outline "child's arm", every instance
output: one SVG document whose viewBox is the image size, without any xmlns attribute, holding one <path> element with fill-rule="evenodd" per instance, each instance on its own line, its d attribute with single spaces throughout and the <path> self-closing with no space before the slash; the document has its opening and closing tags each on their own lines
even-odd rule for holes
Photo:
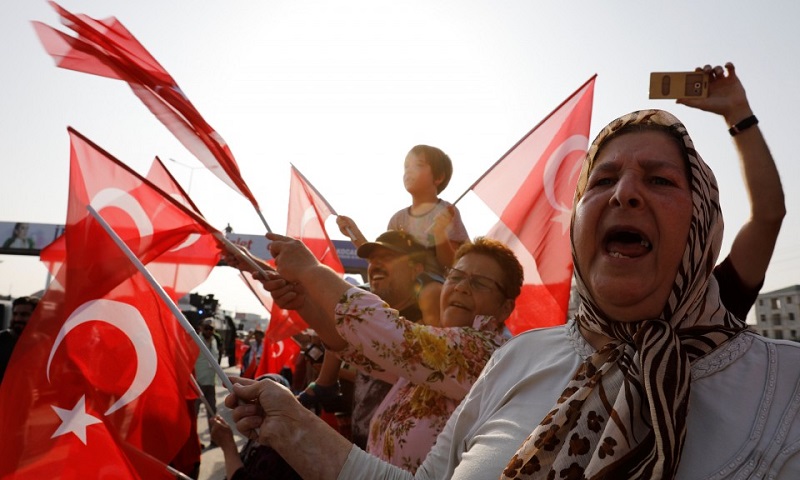
<svg viewBox="0 0 800 480">
<path fill-rule="evenodd" d="M 449 267 L 453 265 L 456 250 L 460 247 L 461 243 L 453 241 L 448 237 L 447 230 L 456 215 L 456 211 L 455 206 L 451 205 L 437 214 L 431 229 L 435 239 L 436 258 L 439 264 L 445 267 Z"/>
<path fill-rule="evenodd" d="M 338 215 L 336 221 L 341 233 L 350 238 L 353 243 L 357 248 L 359 247 L 368 241 L 352 219 L 346 216 Z"/>
</svg>

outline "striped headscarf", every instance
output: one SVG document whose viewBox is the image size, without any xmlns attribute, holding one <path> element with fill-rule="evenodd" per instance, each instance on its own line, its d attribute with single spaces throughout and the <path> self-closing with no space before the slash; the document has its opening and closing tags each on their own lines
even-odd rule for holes
<svg viewBox="0 0 800 480">
<path fill-rule="evenodd" d="M 631 323 L 613 322 L 597 307 L 584 282 L 585 272 L 579 271 L 574 241 L 572 247 L 575 275 L 581 302 L 575 320 L 583 329 L 609 337 L 613 340 L 582 363 L 554 406 L 513 456 L 500 478 L 548 478 L 593 479 L 675 478 L 685 438 L 691 363 L 714 349 L 746 328 L 745 323 L 728 312 L 721 303 L 717 283 L 712 274 L 722 241 L 723 225 L 715 176 L 697 153 L 684 126 L 671 114 L 658 110 L 643 110 L 618 118 L 603 129 L 587 152 L 575 196 L 575 205 L 582 197 L 599 149 L 621 129 L 630 125 L 655 126 L 680 140 L 686 157 L 692 200 L 692 216 L 688 241 L 670 295 L 659 317 Z"/>
</svg>

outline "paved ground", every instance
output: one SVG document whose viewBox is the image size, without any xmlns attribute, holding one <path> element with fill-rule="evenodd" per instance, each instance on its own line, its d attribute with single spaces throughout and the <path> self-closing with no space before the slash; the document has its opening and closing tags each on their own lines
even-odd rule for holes
<svg viewBox="0 0 800 480">
<path fill-rule="evenodd" d="M 203 452 L 201 458 L 201 466 L 198 480 L 220 480 L 225 478 L 224 460 L 220 448 L 206 448 Z M 217 403 L 218 413 L 234 428 L 231 417 L 231 411 L 223 405 L 224 399 L 228 392 L 222 385 L 217 386 Z M 208 422 L 205 410 L 205 407 L 201 407 L 197 425 L 201 443 L 208 446 L 210 442 L 208 427 Z M 239 369 L 235 367 L 224 368 L 226 373 L 239 375 Z M 235 435 L 240 448 L 244 445 L 246 439 L 237 433 Z M 225 358 L 222 363 L 226 363 Z"/>
</svg>

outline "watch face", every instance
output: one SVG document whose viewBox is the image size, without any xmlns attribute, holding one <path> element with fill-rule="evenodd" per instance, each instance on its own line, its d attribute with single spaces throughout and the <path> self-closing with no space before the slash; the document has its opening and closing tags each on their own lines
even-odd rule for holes
<svg viewBox="0 0 800 480">
<path fill-rule="evenodd" d="M 311 344 L 303 353 L 313 361 L 317 362 L 321 361 L 324 355 L 324 350 L 321 348 L 313 344 Z"/>
</svg>

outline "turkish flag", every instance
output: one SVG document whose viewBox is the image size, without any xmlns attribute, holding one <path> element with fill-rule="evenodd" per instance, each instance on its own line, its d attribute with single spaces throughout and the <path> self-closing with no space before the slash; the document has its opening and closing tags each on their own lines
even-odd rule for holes
<svg viewBox="0 0 800 480">
<path fill-rule="evenodd" d="M 588 147 L 595 77 L 593 76 L 514 146 L 470 188 L 499 216 L 500 220 L 486 235 L 504 242 L 513 249 L 523 266 L 525 277 L 521 295 L 516 299 L 516 308 L 506 324 L 512 333 L 516 334 L 533 328 L 562 324 L 566 321 L 572 274 L 572 263 L 569 233 L 573 197 L 582 161 Z"/>
<path fill-rule="evenodd" d="M 49 2 L 61 17 L 62 23 L 77 33 L 78 37 L 72 37 L 40 22 L 32 22 L 37 34 L 45 49 L 56 61 L 57 66 L 125 81 L 148 108 L 175 136 L 181 143 L 221 180 L 248 199 L 258 211 L 258 203 L 242 177 L 232 153 L 224 139 L 207 123 L 166 70 L 155 60 L 138 40 L 114 16 L 99 21 L 83 14 L 73 14 L 55 3 Z"/>
<path fill-rule="evenodd" d="M 255 375 L 256 378 L 261 375 L 268 373 L 279 373 L 283 367 L 288 367 L 294 372 L 295 359 L 300 352 L 300 346 L 291 337 L 275 341 L 265 338 L 263 345 L 262 357 Z"/>
<path fill-rule="evenodd" d="M 147 265 L 148 269 L 175 302 L 207 279 L 212 269 L 219 263 L 222 253 L 212 232 L 208 231 L 204 233 L 194 233 L 189 235 L 184 242 L 172 248 Z M 165 193 L 188 209 L 200 216 L 200 211 L 156 156 L 146 178 Z"/>
<path fill-rule="evenodd" d="M 85 207 L 90 203 L 123 239 L 130 239 L 129 246 L 173 298 L 178 298 L 203 281 L 218 262 L 221 254 L 213 237 L 215 230 L 196 213 L 174 198 L 183 191 L 166 193 L 76 131 L 69 128 L 71 146 L 70 199 L 67 226 L 86 225 L 95 230 L 89 237 L 108 244 L 109 248 L 116 249 L 96 222 L 87 222 L 89 217 Z M 66 235 L 62 235 L 40 252 L 40 257 L 56 277 L 67 250 Z M 120 278 L 125 278 L 126 267 L 115 271 L 93 263 L 94 270 Z M 91 271 L 77 274 L 93 280 Z M 116 256 L 123 263 L 128 262 L 124 257 Z"/>
<path fill-rule="evenodd" d="M 180 203 L 185 207 L 198 215 L 202 215 L 199 209 L 191 199 L 186 191 L 181 186 L 165 166 L 163 162 L 156 155 L 146 176 L 149 181 L 173 199 Z"/>
<path fill-rule="evenodd" d="M 339 274 L 344 274 L 344 269 L 325 228 L 325 220 L 335 212 L 330 205 L 302 174 L 292 164 L 286 235 L 296 238 L 304 243 L 320 262 L 330 267 Z M 251 277 L 243 276 L 245 281 L 264 306 L 271 312 L 270 322 L 265 335 L 265 347 L 271 342 L 283 340 L 308 328 L 307 323 L 295 312 L 282 309 L 273 303 L 257 282 L 253 282 Z M 267 361 L 262 355 L 262 364 Z"/>
<path fill-rule="evenodd" d="M 329 237 L 325 228 L 325 222 L 330 215 L 335 214 L 333 209 L 330 205 L 297 169 L 292 164 L 286 235 L 299 239 L 308 247 L 318 260 L 340 274 L 344 274 L 344 269 L 334 246 Z"/>
<path fill-rule="evenodd" d="M 127 444 L 165 463 L 172 459 L 193 428 L 186 411 L 184 396 L 198 350 L 174 317 L 98 223 L 85 210 L 91 204 L 143 261 L 151 260 L 184 243 L 190 235 L 206 233 L 208 228 L 151 184 L 74 130 L 70 129 L 70 192 L 65 234 L 42 255 L 54 255 L 63 263 L 15 349 L 0 391 L 0 428 L 9 444 L 0 460 L 0 475 L 15 471 L 20 478 L 41 478 L 40 471 L 63 478 L 94 478 L 98 472 L 118 472 L 121 478 L 150 478 L 151 462 L 140 462 L 124 452 Z"/>
<path fill-rule="evenodd" d="M 192 427 L 185 406 L 184 394 L 198 350 L 164 304 L 131 263 L 120 261 L 122 252 L 98 238 L 106 232 L 94 228 L 93 218 L 66 227 L 67 258 L 56 279 L 45 294 L 16 346 L 0 391 L 0 429 L 3 433 L 4 448 L 0 460 L 0 478 L 155 478 L 152 462 L 130 453 L 128 446 L 143 451 L 165 465 L 170 461 L 186 440 Z M 100 268 L 121 270 L 126 277 L 119 282 L 116 274 L 100 272 Z M 92 281 L 80 277 L 82 271 L 93 271 Z M 164 469 L 163 478 L 175 478 Z"/>
</svg>

